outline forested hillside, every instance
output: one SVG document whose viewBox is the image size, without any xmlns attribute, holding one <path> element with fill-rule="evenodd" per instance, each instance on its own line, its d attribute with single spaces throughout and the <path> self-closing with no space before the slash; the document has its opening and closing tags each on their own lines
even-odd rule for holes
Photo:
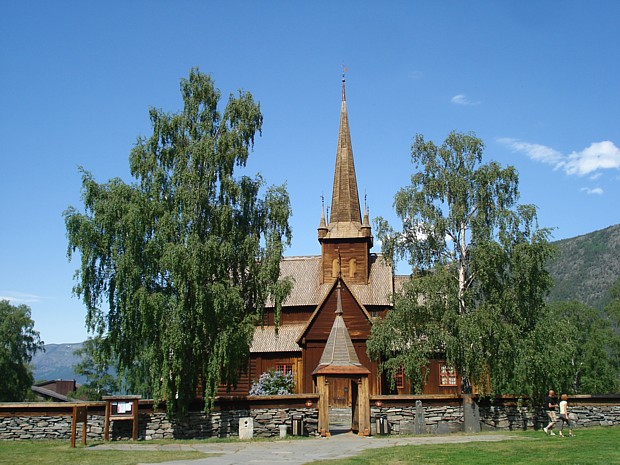
<svg viewBox="0 0 620 465">
<path fill-rule="evenodd" d="M 76 376 L 73 371 L 73 365 L 78 363 L 79 359 L 74 355 L 74 351 L 81 348 L 84 343 L 68 343 L 66 344 L 48 344 L 44 345 L 45 351 L 37 352 L 32 361 L 35 382 L 52 380 L 57 379 L 64 379 L 69 380 L 74 379 L 79 383 L 83 383 L 86 379 L 80 376 Z"/>
<path fill-rule="evenodd" d="M 558 249 L 558 256 L 551 261 L 548 268 L 554 280 L 554 286 L 549 297 L 550 301 L 578 300 L 595 308 L 602 309 L 609 301 L 608 289 L 620 276 L 620 224 L 580 236 L 554 242 Z"/>
</svg>

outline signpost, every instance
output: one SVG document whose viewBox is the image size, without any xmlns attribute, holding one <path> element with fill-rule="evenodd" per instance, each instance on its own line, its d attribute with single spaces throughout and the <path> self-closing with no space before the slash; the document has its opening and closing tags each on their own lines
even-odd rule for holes
<svg viewBox="0 0 620 465">
<path fill-rule="evenodd" d="M 71 447 L 75 449 L 76 430 L 77 422 L 82 423 L 82 445 L 86 445 L 87 425 L 87 406 L 73 405 L 72 419 L 71 440 Z"/>
<path fill-rule="evenodd" d="M 129 420 L 133 421 L 132 428 L 132 440 L 138 440 L 138 401 L 141 396 L 135 395 L 127 395 L 125 396 L 104 396 L 103 398 L 106 402 L 105 412 L 104 435 L 104 440 L 109 442 L 109 437 L 110 421 Z"/>
</svg>

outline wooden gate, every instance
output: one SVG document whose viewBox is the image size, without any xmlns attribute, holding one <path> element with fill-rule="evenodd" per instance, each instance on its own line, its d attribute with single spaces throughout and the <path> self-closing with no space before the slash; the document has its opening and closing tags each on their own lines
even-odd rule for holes
<svg viewBox="0 0 620 465">
<path fill-rule="evenodd" d="M 348 378 L 330 378 L 329 383 L 329 407 L 336 408 L 347 408 L 351 407 L 351 380 Z"/>
<path fill-rule="evenodd" d="M 343 378 L 340 376 L 335 376 L 317 375 L 315 379 L 317 391 L 319 395 L 318 407 L 319 413 L 318 429 L 321 436 L 329 436 L 329 401 L 332 397 L 331 392 L 333 384 L 338 384 L 338 380 L 348 380 L 348 396 L 349 402 L 352 396 L 355 400 L 351 405 L 352 411 L 352 429 L 357 430 L 358 435 L 366 436 L 370 435 L 370 411 L 368 381 L 367 372 L 361 376 L 352 376 L 348 378 Z M 343 382 L 341 385 L 343 390 L 346 385 Z M 353 386 L 353 392 L 350 391 Z"/>
</svg>

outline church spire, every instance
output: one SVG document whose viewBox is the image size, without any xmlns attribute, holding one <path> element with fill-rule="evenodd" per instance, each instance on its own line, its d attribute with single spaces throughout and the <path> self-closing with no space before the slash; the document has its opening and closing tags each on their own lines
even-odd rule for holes
<svg viewBox="0 0 620 465">
<path fill-rule="evenodd" d="M 340 115 L 340 123 L 338 139 L 332 198 L 330 223 L 354 223 L 361 224 L 361 216 L 356 177 L 348 118 L 346 101 L 345 82 L 344 72 L 343 71 L 342 84 L 342 99 Z"/>
<path fill-rule="evenodd" d="M 370 275 L 371 259 L 370 251 L 373 245 L 373 241 L 367 209 L 365 207 L 363 223 L 362 219 L 347 111 L 346 99 L 345 76 L 343 72 L 342 85 L 342 97 L 338 138 L 332 195 L 331 208 L 326 217 L 322 215 L 318 230 L 318 239 L 322 247 L 321 258 L 321 284 L 329 282 L 341 275 L 351 284 L 368 284 Z"/>
</svg>

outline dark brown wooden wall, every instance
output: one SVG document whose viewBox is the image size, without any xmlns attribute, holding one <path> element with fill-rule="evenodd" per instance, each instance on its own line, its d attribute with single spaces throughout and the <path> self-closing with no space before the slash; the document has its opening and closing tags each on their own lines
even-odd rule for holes
<svg viewBox="0 0 620 465">
<path fill-rule="evenodd" d="M 292 364 L 295 377 L 296 394 L 306 392 L 301 390 L 302 382 L 302 376 L 303 370 L 300 352 L 290 353 L 282 352 L 284 353 L 273 353 L 251 354 L 251 357 L 248 370 L 241 374 L 237 388 L 227 391 L 225 386 L 220 386 L 217 395 L 247 395 L 253 382 L 259 379 L 262 373 L 274 368 L 279 364 Z"/>
<path fill-rule="evenodd" d="M 342 285 L 341 290 L 341 301 L 343 312 L 343 318 L 352 340 L 359 339 L 366 340 L 370 336 L 371 324 L 363 311 L 346 287 Z M 326 342 L 328 338 L 335 319 L 335 313 L 337 306 L 337 289 L 333 290 L 323 304 L 319 312 L 305 334 L 306 341 L 321 341 Z"/>
<path fill-rule="evenodd" d="M 345 280 L 352 284 L 367 284 L 369 273 L 369 244 L 366 239 L 362 239 L 355 241 L 347 238 L 346 242 L 336 241 L 322 242 L 322 283 L 330 283 L 335 277 L 333 274 L 333 260 L 337 260 L 340 253 L 341 273 Z M 353 277 L 350 274 L 349 264 L 351 258 L 356 259 L 356 271 Z"/>
</svg>

